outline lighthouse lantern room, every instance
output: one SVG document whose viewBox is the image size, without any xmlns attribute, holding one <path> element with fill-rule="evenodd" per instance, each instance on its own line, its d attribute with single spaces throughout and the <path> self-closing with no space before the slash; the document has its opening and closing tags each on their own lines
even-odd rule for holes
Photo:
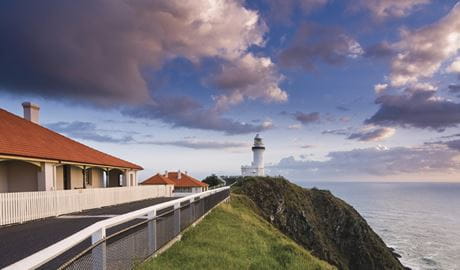
<svg viewBox="0 0 460 270">
<path fill-rule="evenodd" d="M 242 166 L 241 168 L 242 172 L 242 176 L 265 176 L 264 163 L 264 156 L 265 146 L 264 146 L 262 138 L 257 134 L 254 139 L 254 145 L 252 146 L 253 156 L 253 161 L 251 165 L 249 166 Z"/>
</svg>

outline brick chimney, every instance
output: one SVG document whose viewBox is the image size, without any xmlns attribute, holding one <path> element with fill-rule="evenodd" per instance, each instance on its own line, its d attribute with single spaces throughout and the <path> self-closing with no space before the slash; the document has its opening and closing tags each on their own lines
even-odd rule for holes
<svg viewBox="0 0 460 270">
<path fill-rule="evenodd" d="M 39 124 L 39 113 L 40 107 L 37 105 L 30 102 L 23 102 L 22 104 L 24 111 L 24 119 L 28 120 L 34 123 Z"/>
</svg>

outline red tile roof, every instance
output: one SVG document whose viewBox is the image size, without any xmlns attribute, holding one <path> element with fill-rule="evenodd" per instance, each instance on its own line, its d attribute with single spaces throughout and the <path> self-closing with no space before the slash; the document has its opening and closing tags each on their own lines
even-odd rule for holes
<svg viewBox="0 0 460 270">
<path fill-rule="evenodd" d="M 43 159 L 90 164 L 114 167 L 118 167 L 134 169 L 143 169 L 140 166 L 104 153 L 94 149 L 68 138 L 46 128 L 17 116 L 4 110 L 0 109 L 0 155 L 7 155 Z"/>
<path fill-rule="evenodd" d="M 184 173 L 181 173 L 181 177 L 179 180 L 179 173 L 177 172 L 168 172 L 167 178 L 173 181 L 176 188 L 177 187 L 207 187 L 208 185 Z"/>
<path fill-rule="evenodd" d="M 143 185 L 165 185 L 169 184 L 171 185 L 175 185 L 175 182 L 159 174 L 157 174 L 147 179 L 140 184 Z"/>
</svg>

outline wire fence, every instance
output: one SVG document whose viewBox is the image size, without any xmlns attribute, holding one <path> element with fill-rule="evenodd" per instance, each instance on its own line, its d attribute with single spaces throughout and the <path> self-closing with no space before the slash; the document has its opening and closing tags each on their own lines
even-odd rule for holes
<svg viewBox="0 0 460 270">
<path fill-rule="evenodd" d="M 69 257 L 73 250 L 69 250 L 67 255 L 65 254 L 42 266 L 43 269 L 55 268 L 64 269 L 96 269 L 100 270 L 111 269 L 131 269 L 140 264 L 169 242 L 206 213 L 219 203 L 229 197 L 230 191 L 227 189 L 199 199 L 199 195 L 193 199 L 181 202 L 179 207 L 168 207 L 158 210 L 155 217 L 151 220 L 147 219 L 137 219 L 126 224 L 117 225 L 117 228 L 113 228 L 106 238 L 90 246 L 75 256 L 75 249 L 73 252 L 73 258 L 63 258 L 63 256 Z"/>
</svg>

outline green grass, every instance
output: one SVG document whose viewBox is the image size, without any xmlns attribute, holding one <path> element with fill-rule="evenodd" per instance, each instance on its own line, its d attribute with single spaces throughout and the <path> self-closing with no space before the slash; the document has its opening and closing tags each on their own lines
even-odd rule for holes
<svg viewBox="0 0 460 270">
<path fill-rule="evenodd" d="M 195 227 L 191 228 L 184 233 L 182 239 L 165 252 L 139 266 L 138 269 L 271 269 L 336 269 L 325 262 L 314 257 L 307 251 L 282 234 L 270 224 L 256 214 L 256 207 L 246 196 L 232 194 L 231 202 L 222 204 L 214 210 Z"/>
</svg>

